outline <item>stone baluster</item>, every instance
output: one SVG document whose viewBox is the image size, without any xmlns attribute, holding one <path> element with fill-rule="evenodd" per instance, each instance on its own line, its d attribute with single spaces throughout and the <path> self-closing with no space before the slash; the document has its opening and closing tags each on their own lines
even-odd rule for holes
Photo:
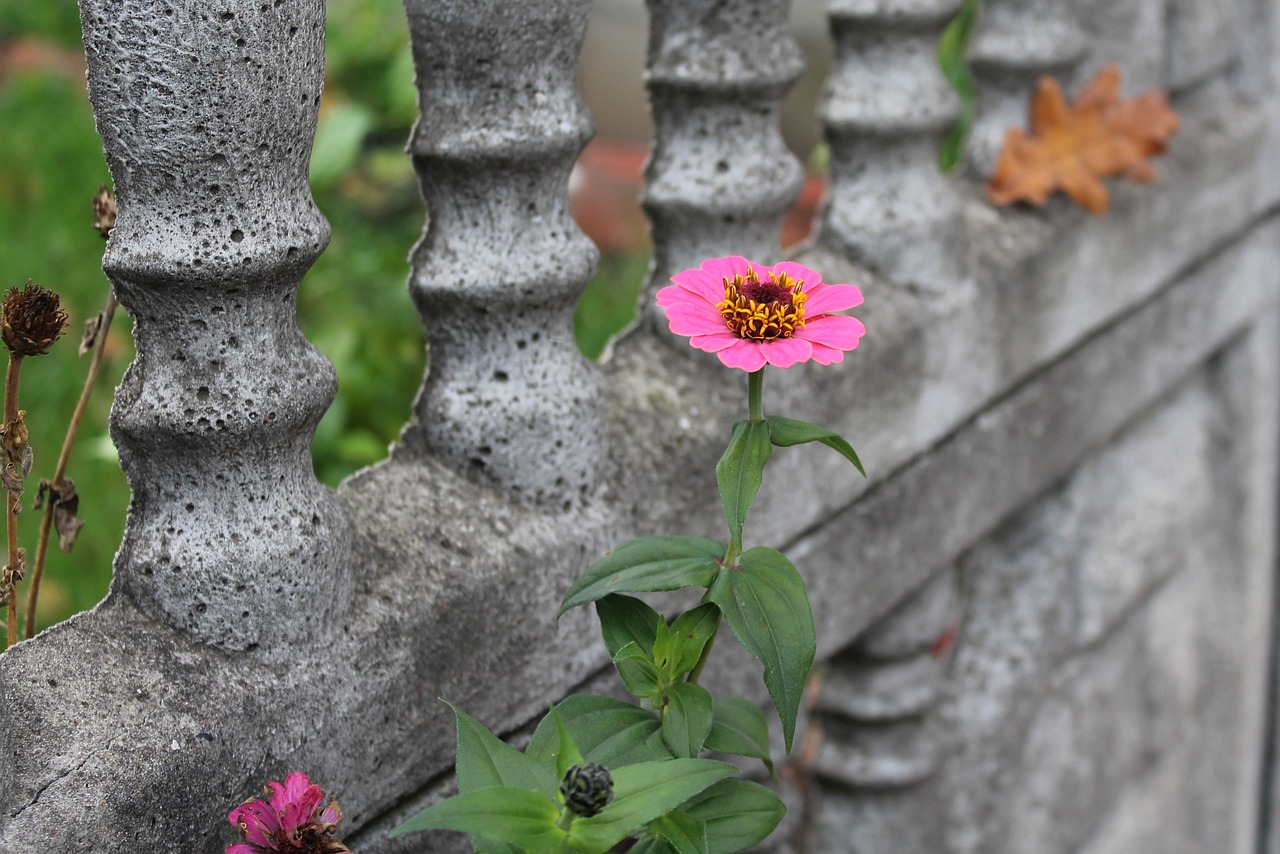
<svg viewBox="0 0 1280 854">
<path fill-rule="evenodd" d="M 406 0 L 421 112 L 409 144 L 428 211 L 428 224 L 414 252 L 410 291 L 423 318 L 428 340 L 428 374 L 403 439 L 408 453 L 429 452 L 479 481 L 498 486 L 517 502 L 570 508 L 590 493 L 604 454 L 602 387 L 596 370 L 578 353 L 571 329 L 576 300 L 595 270 L 599 252 L 571 219 L 567 204 L 568 174 L 594 128 L 576 87 L 577 64 L 586 26 L 588 0 L 547 0 L 540 2 Z"/>
<path fill-rule="evenodd" d="M 647 83 L 654 124 L 653 150 L 647 168 L 642 204 L 651 221 L 654 249 L 642 311 L 659 320 L 662 313 L 653 308 L 653 295 L 679 270 L 698 266 L 705 258 L 737 254 L 768 264 L 779 256 L 781 222 L 802 187 L 804 169 L 784 144 L 778 123 L 782 99 L 804 67 L 797 43 L 785 33 L 790 0 L 649 0 L 650 22 Z M 665 323 L 652 324 L 665 331 Z"/>
<path fill-rule="evenodd" d="M 312 432 L 337 390 L 334 371 L 297 328 L 295 298 L 302 276 L 327 245 L 330 229 L 309 195 L 308 164 L 323 83 L 324 7 L 322 0 L 221 0 L 82 0 L 81 9 L 91 98 L 118 196 L 119 214 L 103 263 L 121 302 L 134 317 L 137 354 L 117 393 L 111 430 L 132 489 L 126 534 L 115 564 L 115 591 L 198 640 L 232 649 L 313 640 L 346 606 L 351 588 L 346 520 L 329 491 L 315 481 L 310 455 Z"/>
<path fill-rule="evenodd" d="M 939 701 L 958 621 L 955 576 L 944 571 L 829 662 L 827 672 L 814 691 L 813 718 L 802 758 L 821 791 L 814 851 L 856 851 L 860 854 L 940 850 L 940 821 L 921 818 L 936 813 L 935 794 L 927 784 L 940 765 L 941 745 L 929 713 Z"/>
<path fill-rule="evenodd" d="M 966 277 L 964 228 L 959 196 L 951 180 L 937 168 L 941 143 L 959 115 L 959 102 L 942 75 L 937 62 L 937 46 L 943 30 L 962 5 L 960 0 L 831 0 L 830 17 L 835 44 L 834 62 L 823 107 L 825 131 L 830 150 L 829 187 L 818 240 L 852 256 L 892 282 L 936 292 Z"/>
<path fill-rule="evenodd" d="M 969 146 L 969 159 L 972 170 L 983 180 L 991 175 L 1008 127 L 1027 127 L 1029 103 L 1037 80 L 1044 74 L 1058 76 L 1070 98 L 1072 94 L 1070 85 L 1062 79 L 1086 57 L 1088 42 L 1086 35 L 1073 18 L 1074 4 L 1053 0 L 984 0 L 971 39 L 969 55 L 977 93 L 977 112 Z"/>
</svg>

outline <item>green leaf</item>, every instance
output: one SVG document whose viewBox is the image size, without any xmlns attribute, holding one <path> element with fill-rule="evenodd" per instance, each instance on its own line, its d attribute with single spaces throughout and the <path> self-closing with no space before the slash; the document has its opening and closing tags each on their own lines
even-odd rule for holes
<svg viewBox="0 0 1280 854">
<path fill-rule="evenodd" d="M 770 432 L 766 422 L 742 420 L 735 423 L 730 441 L 715 469 L 725 517 L 733 543 L 741 544 L 743 525 L 761 484 L 763 469 L 771 454 Z"/>
<path fill-rule="evenodd" d="M 736 637 L 751 654 L 764 663 L 764 681 L 782 722 L 786 749 L 789 754 L 802 693 L 816 652 L 816 638 L 812 615 L 803 580 L 787 558 L 775 550 L 757 546 L 741 555 L 738 569 L 721 573 L 706 596 L 719 606 Z"/>
<path fill-rule="evenodd" d="M 820 426 L 792 419 L 769 415 L 765 420 L 769 425 L 772 443 L 780 447 L 789 447 L 800 444 L 819 442 L 839 452 L 855 466 L 865 478 L 866 472 L 856 452 L 848 442 L 836 433 Z"/>
<path fill-rule="evenodd" d="M 560 717 L 554 706 L 548 711 L 554 722 L 557 733 L 558 749 L 556 755 L 556 781 L 562 781 L 569 770 L 574 766 L 583 764 L 585 760 L 561 717 Z M 557 785 L 557 795 L 559 790 Z"/>
<path fill-rule="evenodd" d="M 978 0 L 965 0 L 962 8 L 944 30 L 938 46 L 938 62 L 943 75 L 956 93 L 961 103 L 961 116 L 945 138 L 940 152 L 939 165 L 941 171 L 945 173 L 954 168 L 960 161 L 965 143 L 973 124 L 976 110 L 976 89 L 968 63 L 967 52 L 971 34 L 978 12 Z"/>
<path fill-rule="evenodd" d="M 309 167 L 311 183 L 318 188 L 325 188 L 332 185 L 355 164 L 360 154 L 364 139 L 373 126 L 374 116 L 366 106 L 358 103 L 341 101 L 330 105 L 319 119 Z"/>
<path fill-rule="evenodd" d="M 457 725 L 457 746 L 456 759 L 458 788 L 461 793 L 501 786 L 543 791 L 549 798 L 556 791 L 557 783 L 548 769 L 496 737 L 475 719 L 456 707 L 449 705 L 455 714 Z"/>
<path fill-rule="evenodd" d="M 655 660 L 673 680 L 691 671 L 699 659 L 705 646 L 715 634 L 722 616 L 718 607 L 713 603 L 707 602 L 680 615 L 670 627 L 668 646 L 666 650 L 655 649 Z"/>
<path fill-rule="evenodd" d="M 635 845 L 630 849 L 629 854 L 679 854 L 676 848 L 664 839 L 654 837 L 650 837 L 642 840 Z"/>
<path fill-rule="evenodd" d="M 701 759 L 674 759 L 628 766 L 611 772 L 614 781 L 615 797 L 612 803 L 596 816 L 575 820 L 569 830 L 569 841 L 574 850 L 590 854 L 604 854 L 615 844 L 654 819 L 668 812 L 721 780 L 735 775 L 738 769 L 731 764 Z"/>
<path fill-rule="evenodd" d="M 763 711 L 756 703 L 737 697 L 715 697 L 712 727 L 704 745 L 705 749 L 723 753 L 760 759 L 772 776 L 774 769 L 770 754 L 767 723 Z"/>
<path fill-rule="evenodd" d="M 542 791 L 548 798 L 554 797 L 557 790 L 557 781 L 548 769 L 499 739 L 475 719 L 450 704 L 457 721 L 456 775 L 460 793 L 501 786 Z M 477 854 L 520 854 L 520 850 L 505 843 L 478 836 L 472 836 L 472 846 Z"/>
<path fill-rule="evenodd" d="M 664 673 L 654 662 L 650 654 L 645 653 L 635 642 L 630 642 L 620 650 L 613 660 L 620 677 L 628 691 L 638 698 L 644 699 L 660 693 L 669 681 Z"/>
<path fill-rule="evenodd" d="M 655 638 L 651 657 L 655 665 L 665 674 L 671 653 L 672 641 L 671 629 L 662 617 L 655 626 Z"/>
<path fill-rule="evenodd" d="M 692 798 L 681 809 L 690 817 L 705 824 L 709 854 L 730 854 L 751 848 L 767 838 L 784 816 L 786 808 L 774 794 L 759 784 L 739 779 L 728 779 L 718 783 Z"/>
<path fill-rule="evenodd" d="M 711 694 L 700 686 L 689 682 L 674 682 L 663 692 L 661 705 L 662 731 L 664 740 L 675 757 L 693 758 L 698 756 L 712 727 L 713 705 Z"/>
<path fill-rule="evenodd" d="M 657 624 L 662 621 L 661 615 L 640 599 L 619 594 L 613 594 L 597 600 L 596 607 L 602 630 L 602 637 L 611 657 L 629 642 L 635 641 L 643 651 L 652 654 Z"/>
<path fill-rule="evenodd" d="M 389 836 L 394 837 L 413 832 L 434 829 L 446 829 L 480 835 L 542 854 L 558 854 L 563 847 L 567 833 L 556 825 L 560 810 L 555 803 L 539 792 L 509 787 L 495 787 L 458 795 L 440 802 L 419 813 L 390 832 Z"/>
<path fill-rule="evenodd" d="M 560 615 L 572 608 L 598 600 L 612 593 L 668 591 L 690 586 L 708 587 L 713 579 L 727 550 L 726 543 L 698 537 L 648 537 L 625 542 L 607 553 L 588 567 L 567 592 L 559 610 Z"/>
<path fill-rule="evenodd" d="M 650 831 L 667 842 L 680 854 L 708 854 L 707 849 L 706 827 L 704 823 L 694 819 L 680 811 L 674 810 L 656 819 L 650 825 Z"/>
<path fill-rule="evenodd" d="M 557 713 L 573 736 L 586 761 L 598 763 L 614 769 L 637 763 L 672 758 L 662 738 L 660 720 L 654 712 L 617 699 L 587 694 L 576 694 L 568 697 L 556 706 Z M 526 750 L 526 755 L 548 769 L 556 767 L 558 736 L 549 714 L 537 727 Z"/>
<path fill-rule="evenodd" d="M 472 834 L 470 838 L 474 854 L 524 854 L 525 849 L 521 846 L 517 846 L 477 834 Z"/>
</svg>

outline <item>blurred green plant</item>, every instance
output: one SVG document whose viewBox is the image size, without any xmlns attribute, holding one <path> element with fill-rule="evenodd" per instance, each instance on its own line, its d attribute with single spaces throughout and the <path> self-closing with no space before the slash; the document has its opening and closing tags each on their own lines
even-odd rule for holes
<svg viewBox="0 0 1280 854">
<path fill-rule="evenodd" d="M 0 43 L 20 36 L 39 39 L 78 50 L 80 45 L 80 24 L 77 4 L 68 2 L 46 2 L 0 4 Z"/>
<path fill-rule="evenodd" d="M 968 62 L 967 52 L 979 5 L 978 0 L 964 0 L 963 6 L 944 31 L 938 47 L 938 59 L 941 70 L 945 78 L 959 97 L 961 104 L 961 115 L 944 140 L 940 152 L 940 168 L 944 173 L 953 169 L 959 162 L 974 120 L 976 105 L 976 90 Z"/>
<path fill-rule="evenodd" d="M 66 425 L 75 407 L 88 365 L 75 354 L 82 323 L 100 310 L 109 286 L 99 267 L 104 242 L 92 224 L 91 197 L 108 177 L 83 87 L 83 75 L 66 74 L 59 68 L 10 73 L 0 84 L 0 242 L 0 287 L 18 286 L 30 278 L 60 293 L 71 320 L 70 334 L 26 372 L 24 401 L 34 454 L 33 480 L 52 476 Z M 117 383 L 132 353 L 132 343 L 123 323 L 115 324 L 100 381 L 104 388 L 92 401 L 68 470 L 82 497 L 82 514 L 88 523 L 72 555 L 50 550 L 38 622 L 43 626 L 97 603 L 109 583 L 111 560 L 120 539 L 129 494 L 106 428 L 111 386 Z M 18 519 L 21 542 L 34 543 L 42 514 L 30 510 L 33 488 Z M 24 8 L 30 20 L 52 38 L 59 35 L 53 9 Z M 16 14 L 7 7 L 2 21 L 7 27 Z M 76 29 L 72 37 L 78 40 L 78 19 L 72 18 Z"/>
<path fill-rule="evenodd" d="M 577 345 L 583 354 L 591 359 L 598 359 L 611 339 L 634 321 L 641 289 L 648 267 L 648 255 L 641 252 L 617 255 L 607 254 L 602 256 L 599 270 L 585 289 L 577 305 L 574 320 L 574 332 Z"/>
<path fill-rule="evenodd" d="M 412 165 L 403 148 L 417 111 L 412 64 L 400 0 L 329 0 L 326 89 L 310 167 L 316 202 L 332 224 L 333 240 L 304 281 L 299 297 L 298 320 L 308 338 L 334 363 L 339 379 L 339 395 L 317 429 L 313 455 L 318 478 L 329 486 L 383 457 L 408 417 L 425 366 L 422 323 L 405 293 L 409 253 L 425 220 Z M 102 239 L 92 226 L 90 198 L 109 178 L 85 93 L 78 14 L 74 3 L 0 3 L 0 211 L 0 287 L 17 286 L 29 278 L 59 292 L 71 317 L 71 334 L 35 366 L 24 383 L 35 462 L 32 479 L 50 476 L 87 367 L 73 346 L 84 321 L 100 311 L 109 286 L 101 271 Z M 96 393 L 86 416 L 68 471 L 82 497 L 81 517 L 87 520 L 71 556 L 51 548 L 41 590 L 39 626 L 47 626 L 100 601 L 111 579 L 111 562 L 123 529 L 129 491 L 106 427 L 111 393 L 132 357 L 132 341 L 123 319 L 116 319 Z M 583 352 L 595 359 L 611 335 L 631 320 L 646 261 L 638 256 L 606 257 L 578 307 L 574 330 Z M 41 514 L 27 511 L 18 518 L 23 542 L 33 542 Z M 36 61 L 3 65 L 4 48 L 21 44 Z"/>
</svg>

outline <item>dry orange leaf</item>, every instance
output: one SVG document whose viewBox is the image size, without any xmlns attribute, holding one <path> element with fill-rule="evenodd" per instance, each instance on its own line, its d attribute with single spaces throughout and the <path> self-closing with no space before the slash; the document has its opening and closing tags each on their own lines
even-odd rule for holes
<svg viewBox="0 0 1280 854">
<path fill-rule="evenodd" d="M 1153 181 L 1156 175 L 1146 158 L 1165 152 L 1165 142 L 1178 128 L 1179 118 L 1169 107 L 1165 93 L 1157 90 L 1124 101 L 1120 97 L 1120 71 L 1115 65 L 1107 65 L 1085 87 L 1072 106 L 1068 106 L 1058 83 L 1048 75 L 1039 80 L 1030 107 L 1031 136 L 1025 135 L 1021 128 L 1009 128 L 986 193 L 993 204 L 1004 205 L 1023 200 L 1042 206 L 1053 191 L 1060 189 L 1092 214 L 1103 214 L 1109 207 L 1109 196 L 1100 179 L 1122 175 L 1141 182 Z"/>
</svg>

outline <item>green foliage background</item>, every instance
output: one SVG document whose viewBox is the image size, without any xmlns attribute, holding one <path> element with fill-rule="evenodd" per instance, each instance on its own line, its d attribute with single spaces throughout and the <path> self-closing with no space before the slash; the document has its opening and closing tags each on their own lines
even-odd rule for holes
<svg viewBox="0 0 1280 854">
<path fill-rule="evenodd" d="M 299 300 L 299 320 L 308 338 L 337 366 L 339 395 L 317 430 L 314 455 L 318 477 L 329 485 L 382 458 L 408 415 L 424 367 L 422 324 L 406 294 L 407 254 L 420 232 L 424 216 L 410 161 L 403 150 L 417 108 L 407 33 L 399 0 L 329 0 L 326 89 L 312 162 L 313 191 L 334 232 L 331 245 L 304 281 Z M 51 476 L 66 425 L 82 387 L 87 362 L 75 354 L 83 322 L 101 309 L 109 288 L 100 268 L 103 240 L 91 226 L 90 198 L 109 178 L 84 90 L 79 21 L 75 3 L 0 4 L 0 47 L 34 47 L 42 60 L 0 73 L 0 286 L 19 286 L 29 278 L 61 293 L 72 322 L 67 336 L 49 356 L 26 362 L 21 403 L 27 411 L 36 458 L 27 493 L 33 500 L 37 479 Z M 77 483 L 85 526 L 70 557 L 51 547 L 41 599 L 40 628 L 97 603 L 107 590 L 111 561 L 123 530 L 129 492 L 106 428 L 111 394 L 133 354 L 128 316 L 118 313 L 98 387 L 67 472 Z M 583 352 L 595 357 L 611 334 L 630 320 L 645 260 L 631 256 L 607 259 L 581 301 L 575 326 Z M 29 510 L 20 516 L 20 540 L 33 552 L 40 514 Z"/>
</svg>

